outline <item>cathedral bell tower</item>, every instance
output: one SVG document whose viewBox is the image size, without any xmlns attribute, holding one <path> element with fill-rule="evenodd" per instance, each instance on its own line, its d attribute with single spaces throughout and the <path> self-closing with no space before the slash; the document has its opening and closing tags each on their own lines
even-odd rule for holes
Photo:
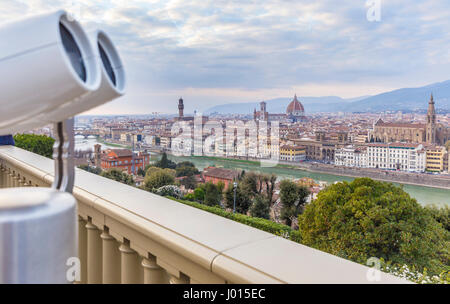
<svg viewBox="0 0 450 304">
<path fill-rule="evenodd" d="M 184 114 L 184 106 L 183 99 L 180 97 L 178 105 L 179 115 L 179 119 L 183 118 Z"/>
<path fill-rule="evenodd" d="M 426 142 L 432 144 L 436 142 L 436 120 L 435 105 L 433 96 L 431 93 L 431 97 L 429 103 L 427 115 L 426 134 Z"/>
</svg>

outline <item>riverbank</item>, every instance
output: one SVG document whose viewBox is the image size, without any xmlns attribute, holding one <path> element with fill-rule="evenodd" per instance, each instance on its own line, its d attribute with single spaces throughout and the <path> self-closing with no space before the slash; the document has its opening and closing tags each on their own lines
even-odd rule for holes
<svg viewBox="0 0 450 304">
<path fill-rule="evenodd" d="M 200 171 L 209 166 L 216 166 L 231 169 L 239 169 L 248 172 L 254 172 L 277 175 L 279 179 L 297 179 L 305 177 L 313 179 L 317 181 L 323 181 L 331 184 L 335 182 L 339 182 L 346 181 L 350 182 L 358 176 L 340 175 L 320 172 L 320 170 L 312 170 L 304 167 L 294 166 L 282 163 L 274 167 L 261 167 L 260 161 L 241 159 L 232 159 L 216 157 L 198 156 L 174 156 L 169 154 L 169 159 L 177 162 L 188 161 L 192 162 Z M 422 205 L 429 205 L 450 206 L 450 190 L 442 187 L 431 187 L 420 184 L 415 184 L 401 183 L 390 181 L 396 185 L 401 187 Z M 159 159 L 159 151 L 153 151 L 151 158 L 155 160 Z"/>
<path fill-rule="evenodd" d="M 303 170 L 308 172 L 317 173 L 329 174 L 337 176 L 344 176 L 353 178 L 364 177 L 368 177 L 376 180 L 403 184 L 441 189 L 450 190 L 450 176 L 437 175 L 413 173 L 393 171 L 388 171 L 376 169 L 364 168 L 357 168 L 337 166 L 329 164 L 315 163 L 308 162 L 296 163 L 285 162 L 279 161 L 278 164 L 273 167 L 297 170 Z M 247 159 L 231 158 L 207 156 L 190 156 L 190 158 L 217 161 L 227 161 L 256 166 L 261 166 L 260 160 L 254 159 Z"/>
<path fill-rule="evenodd" d="M 99 137 L 96 138 L 98 142 L 105 145 L 106 146 L 114 147 L 119 148 L 131 149 L 132 147 L 130 146 L 116 143 L 108 142 Z"/>
<path fill-rule="evenodd" d="M 352 177 L 368 177 L 375 180 L 398 183 L 419 186 L 423 186 L 440 189 L 450 190 L 450 177 L 445 176 L 426 174 L 412 173 L 392 171 L 387 171 L 375 169 L 343 167 L 339 166 L 319 164 L 312 163 L 310 167 L 304 169 L 312 172 L 329 174 Z"/>
</svg>

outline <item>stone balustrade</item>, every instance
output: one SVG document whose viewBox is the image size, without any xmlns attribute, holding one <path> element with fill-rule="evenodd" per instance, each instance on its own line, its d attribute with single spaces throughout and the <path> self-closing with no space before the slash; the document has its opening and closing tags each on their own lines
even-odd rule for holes
<svg viewBox="0 0 450 304">
<path fill-rule="evenodd" d="M 367 279 L 369 268 L 256 229 L 156 195 L 133 187 L 129 186 L 77 169 L 74 193 L 78 206 L 79 254 L 81 265 L 81 283 L 168 283 L 172 284 L 203 283 L 374 283 Z M 49 187 L 53 180 L 54 161 L 16 147 L 4 146 L 0 148 L 0 187 Z M 382 273 L 379 283 L 406 283 L 401 279 Z"/>
</svg>

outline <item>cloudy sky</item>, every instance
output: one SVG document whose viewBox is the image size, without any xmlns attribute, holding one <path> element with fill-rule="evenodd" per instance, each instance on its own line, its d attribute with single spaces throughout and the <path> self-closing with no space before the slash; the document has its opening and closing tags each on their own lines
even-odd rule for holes
<svg viewBox="0 0 450 304">
<path fill-rule="evenodd" d="M 73 12 L 88 29 L 102 27 L 117 44 L 127 70 L 128 81 L 127 96 L 89 112 L 90 114 L 175 113 L 178 98 L 183 95 L 187 112 L 202 111 L 213 105 L 231 102 L 249 102 L 289 96 L 320 96 L 335 95 L 343 97 L 353 97 L 378 93 L 397 88 L 419 86 L 450 79 L 450 2 L 446 0 L 381 0 L 381 21 L 369 22 L 367 18 L 368 4 L 365 0 L 180 0 L 78 0 L 0 0 L 0 23 L 19 17 L 64 8 Z"/>
</svg>

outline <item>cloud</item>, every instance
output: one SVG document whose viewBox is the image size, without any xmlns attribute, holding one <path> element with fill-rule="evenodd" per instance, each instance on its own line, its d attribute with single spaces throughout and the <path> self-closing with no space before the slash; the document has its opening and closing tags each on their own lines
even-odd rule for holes
<svg viewBox="0 0 450 304">
<path fill-rule="evenodd" d="M 263 0 L 180 0 L 160 1 L 82 0 L 78 1 L 62 0 L 3 0 L 0 4 L 0 19 L 5 20 L 59 8 L 76 9 L 87 28 L 102 27 L 110 34 L 118 46 L 126 65 L 129 82 L 128 97 L 103 107 L 100 111 L 129 112 L 176 111 L 176 101 L 181 94 L 186 97 L 187 111 L 229 101 L 248 100 L 250 94 L 254 94 L 255 100 L 292 95 L 297 88 L 315 95 L 341 95 L 345 97 L 373 93 L 373 88 L 379 90 L 426 84 L 447 79 L 450 66 L 450 35 L 448 31 L 450 24 L 450 3 L 446 0 L 424 1 L 393 0 L 382 1 L 381 22 L 367 22 L 365 0 L 351 1 Z M 208 98 L 204 92 L 212 94 Z"/>
</svg>

